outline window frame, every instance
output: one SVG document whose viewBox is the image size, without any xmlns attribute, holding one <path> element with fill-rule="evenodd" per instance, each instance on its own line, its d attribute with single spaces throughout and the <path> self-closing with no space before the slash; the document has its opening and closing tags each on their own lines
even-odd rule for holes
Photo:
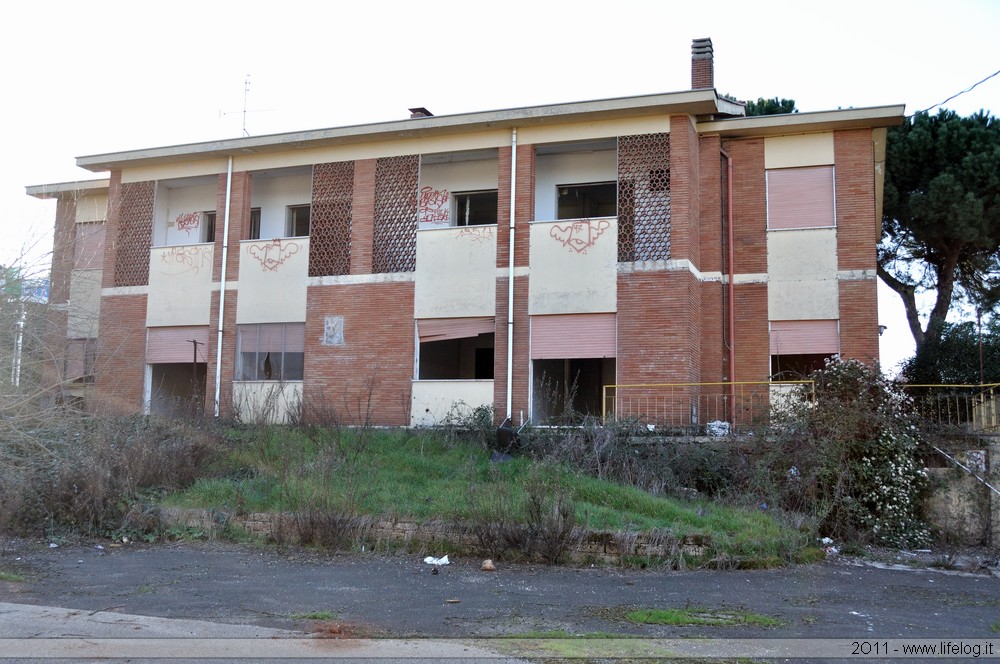
<svg viewBox="0 0 1000 664">
<path fill-rule="evenodd" d="M 238 324 L 237 331 L 236 362 L 234 369 L 234 382 L 298 382 L 304 380 L 304 340 L 302 351 L 288 351 L 288 326 L 300 326 L 304 337 L 304 322 L 288 322 L 286 323 L 260 323 Z M 261 326 L 274 326 L 281 325 L 281 351 L 260 350 Z M 244 349 L 245 333 L 253 328 L 257 344 L 253 351 Z M 260 376 L 268 364 L 277 366 L 278 375 Z M 273 362 L 266 358 L 278 352 L 278 358 Z M 254 356 L 252 362 L 247 361 L 250 354 Z M 295 370 L 291 372 L 287 371 L 290 366 Z"/>
<path fill-rule="evenodd" d="M 260 206 L 255 208 L 251 208 L 248 231 L 248 240 L 257 240 L 261 239 L 261 210 Z"/>
<path fill-rule="evenodd" d="M 498 189 L 483 189 L 481 190 L 473 190 L 452 192 L 452 196 L 450 216 L 452 227 L 485 226 L 498 224 L 498 211 L 499 193 Z M 491 221 L 473 221 L 469 219 L 472 206 L 472 196 L 489 196 L 492 202 L 493 215 Z M 466 212 L 462 221 L 461 209 L 463 197 L 465 201 Z"/>
<path fill-rule="evenodd" d="M 617 216 L 618 194 L 618 180 L 556 184 L 556 197 L 555 214 L 556 220 L 588 219 L 612 217 Z M 596 207 L 606 203 L 604 200 L 596 200 L 592 203 L 586 200 L 581 203 L 583 215 L 563 216 L 561 198 L 571 190 L 582 190 L 595 189 L 599 188 L 610 187 L 614 192 L 614 199 L 612 203 L 612 210 L 610 214 L 596 214 L 597 210 L 587 209 L 592 205 Z"/>
<path fill-rule="evenodd" d="M 311 229 L 311 203 L 286 206 L 286 214 L 285 237 L 308 237 Z M 299 224 L 303 223 L 300 218 L 302 211 L 305 211 L 305 233 L 299 233 Z"/>
</svg>

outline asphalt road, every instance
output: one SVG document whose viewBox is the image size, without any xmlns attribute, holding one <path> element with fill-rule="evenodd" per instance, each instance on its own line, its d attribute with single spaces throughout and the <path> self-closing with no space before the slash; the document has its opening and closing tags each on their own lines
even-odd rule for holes
<svg viewBox="0 0 1000 664">
<path fill-rule="evenodd" d="M 987 574 L 952 573 L 931 569 L 884 569 L 836 559 L 813 565 L 754 571 L 656 571 L 498 564 L 497 572 L 481 572 L 479 560 L 458 559 L 435 575 L 418 555 L 339 555 L 213 542 L 112 547 L 106 542 L 48 547 L 45 542 L 5 541 L 0 569 L 20 574 L 24 580 L 0 584 L 0 639 L 51 634 L 39 630 L 40 617 L 15 624 L 16 605 L 59 607 L 112 624 L 118 615 L 136 616 L 206 622 L 217 626 L 225 638 L 245 638 L 239 626 L 262 631 L 256 638 L 282 636 L 391 637 L 395 645 L 412 638 L 466 639 L 511 635 L 614 633 L 662 639 L 994 639 L 1000 651 L 1000 579 Z M 628 623 L 623 614 L 634 608 L 687 608 L 725 614 L 747 611 L 779 619 L 779 626 L 732 625 L 651 626 Z M 158 635 L 152 627 L 140 635 Z"/>
</svg>

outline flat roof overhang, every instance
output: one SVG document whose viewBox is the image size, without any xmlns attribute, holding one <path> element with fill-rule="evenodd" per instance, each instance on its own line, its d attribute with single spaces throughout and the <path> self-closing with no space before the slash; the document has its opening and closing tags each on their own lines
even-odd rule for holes
<svg viewBox="0 0 1000 664">
<path fill-rule="evenodd" d="M 884 106 L 826 111 L 709 120 L 697 123 L 697 132 L 702 135 L 718 134 L 724 137 L 735 138 L 784 135 L 864 128 L 873 128 L 897 126 L 904 122 L 905 105 Z"/>
<path fill-rule="evenodd" d="M 26 194 L 41 199 L 50 199 L 64 197 L 68 195 L 76 195 L 100 192 L 108 189 L 111 181 L 107 178 L 98 179 L 26 186 Z"/>
<path fill-rule="evenodd" d="M 395 121 L 230 139 L 77 157 L 77 165 L 90 171 L 101 172 L 145 165 L 184 162 L 196 159 L 224 158 L 241 154 L 265 153 L 431 135 L 443 135 L 490 129 L 535 126 L 556 122 L 581 122 L 641 116 L 680 114 L 699 116 L 712 116 L 718 114 L 742 114 L 743 105 L 719 98 L 714 89 L 707 89 L 630 97 L 407 119 Z"/>
</svg>

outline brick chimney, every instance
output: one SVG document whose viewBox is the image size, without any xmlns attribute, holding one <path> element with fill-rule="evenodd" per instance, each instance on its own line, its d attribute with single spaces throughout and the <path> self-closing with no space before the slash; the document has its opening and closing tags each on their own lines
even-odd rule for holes
<svg viewBox="0 0 1000 664">
<path fill-rule="evenodd" d="M 692 57 L 691 70 L 692 90 L 714 88 L 714 69 L 713 46 L 710 38 L 693 39 L 692 46 Z"/>
</svg>

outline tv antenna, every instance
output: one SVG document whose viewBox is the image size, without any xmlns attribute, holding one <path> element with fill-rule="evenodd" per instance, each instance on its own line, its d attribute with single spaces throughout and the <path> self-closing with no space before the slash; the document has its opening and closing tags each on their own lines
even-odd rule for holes
<svg viewBox="0 0 1000 664">
<path fill-rule="evenodd" d="M 244 81 L 243 100 L 243 107 L 241 112 L 242 116 L 242 137 L 250 137 L 250 133 L 247 129 L 247 114 L 257 112 L 265 112 L 273 109 L 255 110 L 248 109 L 248 96 L 250 89 L 250 74 L 246 74 Z M 233 114 L 236 112 L 226 112 L 220 111 L 220 117 Z"/>
</svg>

